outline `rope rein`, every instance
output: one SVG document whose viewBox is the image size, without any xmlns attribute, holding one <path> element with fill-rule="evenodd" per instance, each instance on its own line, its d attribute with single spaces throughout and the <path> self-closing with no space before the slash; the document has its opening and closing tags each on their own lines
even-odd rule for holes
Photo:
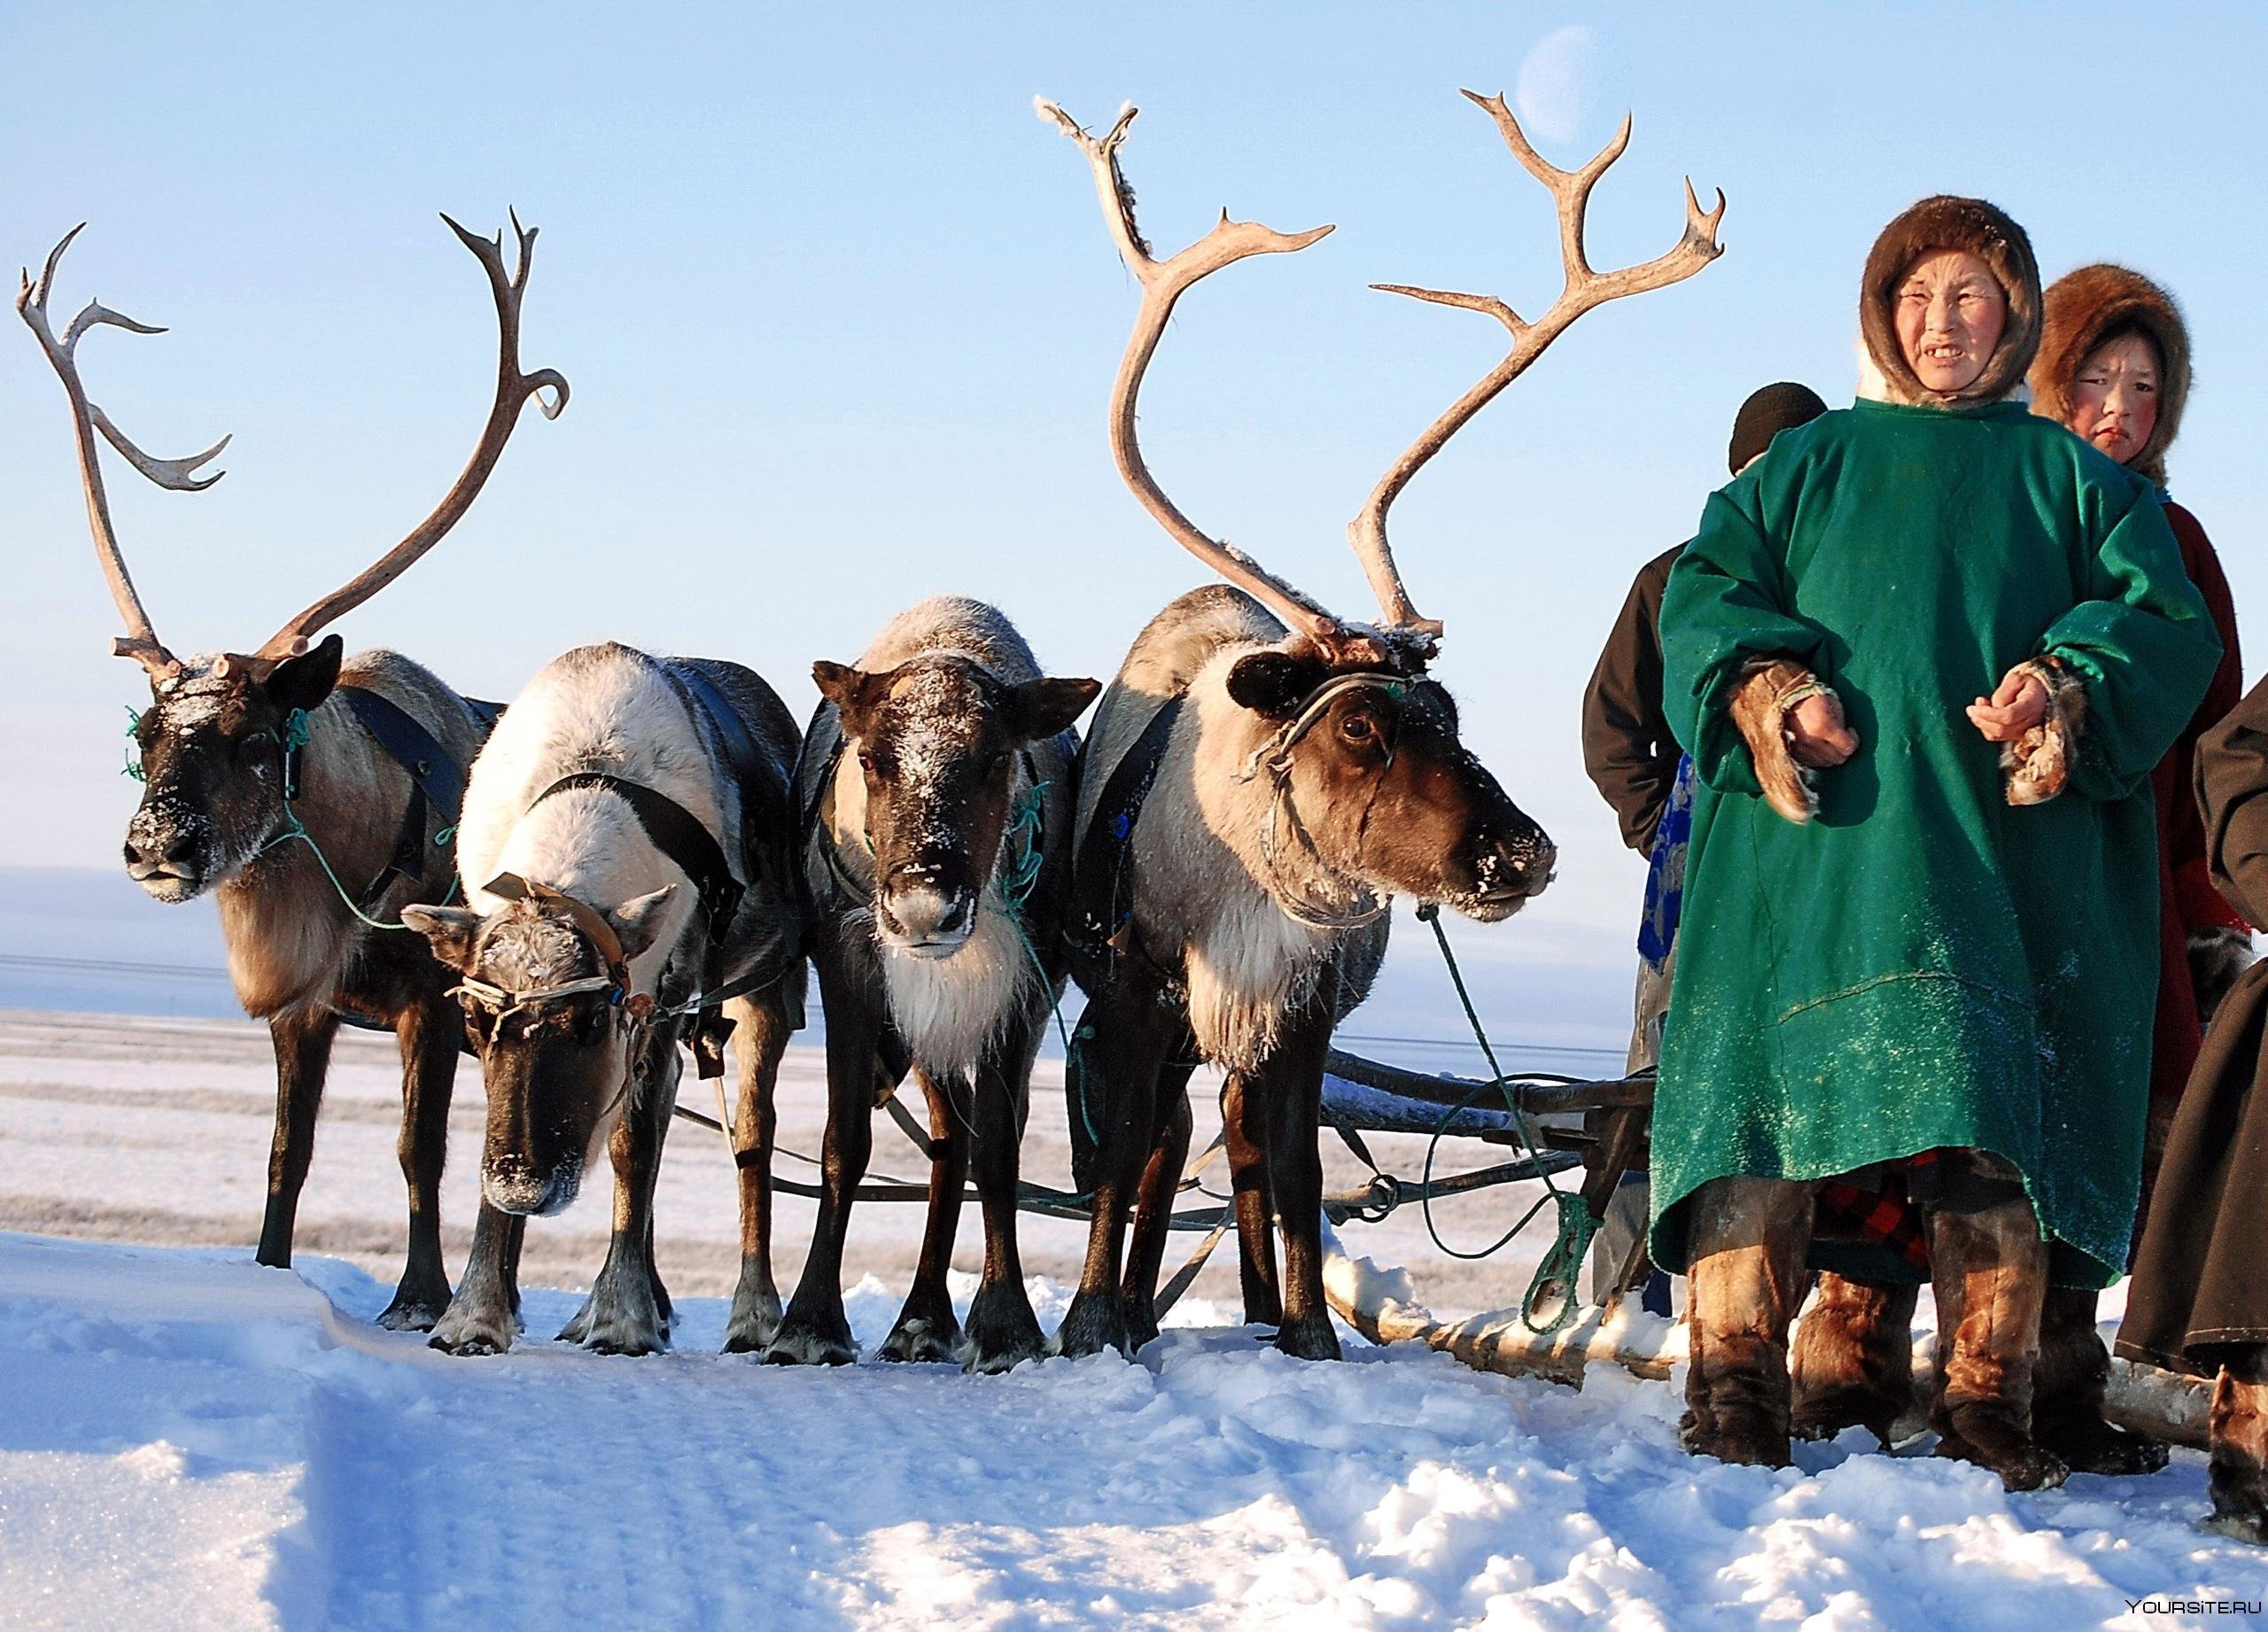
<svg viewBox="0 0 2268 1632">
<path fill-rule="evenodd" d="M 1549 1201 L 1557 1207 L 1555 1240 L 1543 1256 L 1519 1305 L 1522 1325 L 1537 1336 L 1550 1336 L 1571 1322 L 1577 1306 L 1577 1277 L 1598 1226 L 1581 1194 L 1560 1190 L 1543 1162 L 1541 1145 L 1492 1049 L 1441 921 L 1438 905 L 1428 903 L 1418 907 L 1418 916 L 1431 928 L 1464 1011 L 1493 1078 L 1465 1094 L 1444 1115 L 1428 1143 L 1420 1208 L 1433 1245 L 1453 1258 L 1469 1261 L 1490 1256 L 1515 1238 Z M 1432 1210 L 1433 1170 L 1437 1151 L 1454 1118 L 1491 1091 L 1498 1092 L 1532 1164 L 1542 1178 L 1546 1193 L 1497 1240 L 1479 1251 L 1462 1251 L 1445 1243 L 1435 1226 Z M 1538 1325 L 1538 1303 L 1556 1287 L 1558 1309 L 1548 1324 Z"/>
</svg>

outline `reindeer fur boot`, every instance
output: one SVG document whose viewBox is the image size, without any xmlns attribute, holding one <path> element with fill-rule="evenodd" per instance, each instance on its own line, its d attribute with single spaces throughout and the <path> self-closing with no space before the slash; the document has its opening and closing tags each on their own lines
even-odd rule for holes
<svg viewBox="0 0 2268 1632">
<path fill-rule="evenodd" d="M 2168 1447 L 2108 1422 L 2103 1412 L 2110 1359 L 2095 1325 L 2097 1294 L 2093 1290 L 2050 1286 L 2044 1297 L 2039 1348 L 2034 1384 L 2033 1436 L 2038 1444 L 2075 1471 L 2106 1475 L 2136 1475 L 2163 1470 L 2169 1459 Z"/>
<path fill-rule="evenodd" d="M 2218 1376 L 2209 1415 L 2209 1485 L 2214 1509 L 2204 1527 L 2229 1537 L 2257 1544 L 2268 1544 L 2268 1346 L 2246 1345 L 2228 1360 Z"/>
<path fill-rule="evenodd" d="M 1820 1275 L 1815 1295 L 1798 1323 L 1791 1355 L 1793 1401 L 1790 1432 L 1799 1439 L 1827 1439 L 1848 1426 L 1864 1426 L 1888 1449 L 1893 1445 L 1893 1426 L 1913 1406 L 1912 1324 L 1919 1291 L 1918 1286 L 1853 1280 L 1828 1271 Z"/>
<path fill-rule="evenodd" d="M 2070 1470 L 2033 1440 L 2031 1418 L 2047 1255 L 2030 1201 L 2021 1198 L 1975 1211 L 1926 1208 L 1924 1217 L 1939 1324 L 1937 1348 L 1938 1374 L 1929 1423 L 1941 1435 L 1938 1454 L 1972 1462 L 1999 1473 L 2008 1490 L 2045 1488 L 2062 1483 Z"/>
<path fill-rule="evenodd" d="M 1786 1181 L 1743 1177 L 1715 1179 L 1703 1188 L 1693 1203 L 1687 1411 L 1681 1424 L 1681 1441 L 1689 1451 L 1735 1464 L 1786 1466 L 1790 1460 L 1790 1386 L 1786 1333 L 1805 1289 L 1805 1267 L 1813 1205 L 1810 1185 Z"/>
</svg>

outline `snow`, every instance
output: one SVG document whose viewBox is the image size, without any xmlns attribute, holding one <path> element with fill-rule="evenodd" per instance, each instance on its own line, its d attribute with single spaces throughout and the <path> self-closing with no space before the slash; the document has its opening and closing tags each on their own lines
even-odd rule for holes
<svg viewBox="0 0 2268 1632">
<path fill-rule="evenodd" d="M 682 1317 L 670 1354 L 608 1358 L 547 1341 L 575 1309 L 576 1290 L 530 1290 L 526 1339 L 508 1356 L 459 1361 L 373 1326 L 400 1251 L 385 1038 L 355 1039 L 334 1080 L 296 1271 L 249 1262 L 266 1139 L 259 1036 L 244 1026 L 112 1026 L 9 1015 L 0 1030 L 0 1627 L 340 1628 L 602 1627 L 1029 1628 L 1136 1628 L 1782 1629 L 1853 1632 L 2217 1624 L 2233 1618 L 2165 1610 L 2184 1599 L 2268 1599 L 2268 1554 L 2202 1533 L 2204 1458 L 2181 1450 L 2166 1473 L 2010 1496 L 1982 1472 L 1915 1453 L 1887 1457 L 1855 1431 L 1775 1473 L 1693 1460 L 1676 1447 L 1679 1388 L 1595 1364 L 1582 1389 L 1476 1372 L 1418 1345 L 1374 1349 L 1342 1329 L 1343 1364 L 1293 1363 L 1234 1322 L 1233 1271 L 1216 1263 L 1141 1359 L 1045 1360 L 998 1378 L 872 1361 L 837 1372 L 768 1367 L 718 1354 L 732 1277 L 730 1170 L 721 1149 L 681 1129 L 664 1169 L 664 1257 Z M 1404 1302 L 1475 1309 L 1489 1281 L 1456 1281 L 1407 1216 L 1343 1230 L 1349 1251 L 1409 1272 L 1342 1261 L 1332 1271 Z M 850 1319 L 870 1354 L 887 1331 L 908 1278 L 917 1211 L 870 1208 L 854 1221 Z M 530 1229 L 535 1286 L 575 1288 L 596 1268 L 602 1204 Z M 1075 1241 L 1039 1228 L 1032 1297 L 1044 1327 L 1060 1319 Z M 782 1090 L 790 1123 L 812 1115 L 812 1062 L 798 1056 Z M 782 1278 L 798 1268 L 809 1205 L 783 1206 Z M 1526 1281 L 1518 1257 L 1485 1266 L 1501 1303 Z M 468 1072 L 457 1115 L 477 1129 L 479 1093 Z M 1449 1221 L 1486 1240 L 1481 1214 Z"/>
</svg>

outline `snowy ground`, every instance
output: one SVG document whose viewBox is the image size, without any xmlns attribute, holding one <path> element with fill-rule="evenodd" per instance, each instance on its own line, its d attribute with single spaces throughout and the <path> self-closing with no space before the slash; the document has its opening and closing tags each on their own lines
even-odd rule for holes
<svg viewBox="0 0 2268 1632">
<path fill-rule="evenodd" d="M 1338 1367 L 1286 1362 L 1200 1296 L 1141 1360 L 1045 1361 L 997 1379 L 874 1363 L 821 1374 L 717 1356 L 732 1220 L 722 1154 L 680 1129 L 663 1219 L 664 1269 L 685 1296 L 676 1351 L 642 1361 L 600 1357 L 534 1340 L 503 1359 L 454 1361 L 367 1323 L 386 1296 L 400 1221 L 382 1054 L 353 1054 L 328 1117 L 307 1214 L 313 1248 L 290 1275 L 252 1266 L 268 1089 L 241 1027 L 129 1027 L 0 1016 L 0 1626 L 92 1628 L 1071 1627 L 2014 1628 L 2205 1624 L 2171 1600 L 2268 1598 L 2268 1556 L 2201 1534 L 2202 1458 L 2183 1451 L 2167 1474 L 2011 1497 L 1982 1473 L 1917 1456 L 1886 1457 L 1853 1433 L 1781 1473 L 1695 1462 L 1675 1449 L 1674 1390 L 1602 1371 L 1583 1392 L 1473 1373 L 1441 1355 L 1349 1346 Z M 1439 1306 L 1504 1299 L 1520 1277 L 1498 1267 L 1453 1296 L 1412 1224 L 1347 1231 L 1353 1250 L 1409 1263 Z M 850 1315 L 868 1346 L 886 1331 L 903 1283 L 895 1221 L 870 1231 Z M 599 1212 L 592 1202 L 530 1233 L 558 1239 L 532 1281 L 578 1286 L 595 1265 Z M 528 1297 L 531 1338 L 557 1329 L 575 1297 L 544 1290 Z M 1034 1286 L 1044 1324 L 1060 1315 L 1060 1280 Z M 461 1117 L 479 1106 L 468 1072 Z"/>
</svg>

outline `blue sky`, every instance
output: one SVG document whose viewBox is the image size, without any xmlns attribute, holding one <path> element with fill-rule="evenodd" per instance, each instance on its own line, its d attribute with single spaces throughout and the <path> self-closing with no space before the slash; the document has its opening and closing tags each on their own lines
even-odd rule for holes
<svg viewBox="0 0 2268 1632">
<path fill-rule="evenodd" d="M 351 645 L 397 645 L 470 691 L 506 697 L 548 657 L 596 637 L 750 662 L 804 711 L 813 657 L 850 658 L 895 609 L 935 590 L 983 595 L 1011 612 L 1055 672 L 1107 674 L 1146 617 L 1201 574 L 1139 510 L 1110 469 L 1101 412 L 1136 291 L 1114 259 L 1078 153 L 1030 112 L 1039 92 L 1096 124 L 1130 97 L 1144 110 L 1124 156 L 1150 234 L 1168 250 L 1200 233 L 1221 206 L 1284 229 L 1339 223 L 1314 250 L 1234 267 L 1186 299 L 1146 392 L 1145 449 L 1185 510 L 1339 608 L 1368 609 L 1341 530 L 1386 462 L 1501 351 L 1489 322 L 1369 292 L 1378 280 L 1487 291 L 1541 308 L 1559 284 L 1550 204 L 1456 90 L 1519 88 L 1547 155 L 1575 163 L 1635 110 L 1635 140 L 1593 201 L 1593 260 L 1608 266 L 1658 253 L 1680 229 L 1680 174 L 1728 194 L 1722 260 L 1679 288 L 1590 314 L 1418 478 L 1394 515 L 1399 560 L 1418 604 L 1449 625 L 1442 675 L 1463 698 L 1469 738 L 1562 845 L 1561 883 L 1525 917 L 1467 940 L 1544 948 L 1619 943 L 1634 917 L 1641 872 L 1579 768 L 1581 689 L 1634 569 L 1687 533 L 1722 467 L 1731 412 L 1755 384 L 1793 377 L 1847 400 L 1858 267 L 1881 222 L 1926 191 L 1981 191 L 2026 222 L 2048 272 L 2122 258 L 2169 281 L 2193 319 L 2200 380 L 2171 474 L 2225 553 L 2241 609 L 2268 605 L 2267 515 L 2250 458 L 2264 416 L 2262 14 L 2249 8 L 1935 5 L 1565 10 L 1523 6 L 683 7 L 114 7 L 12 8 L 0 84 L 6 253 L 30 261 L 84 218 L 56 304 L 100 297 L 171 334 L 97 333 L 82 354 L 95 396 L 144 445 L 179 454 L 233 431 L 226 482 L 189 497 L 112 476 L 122 537 L 161 636 L 182 650 L 251 643 L 400 535 L 454 475 L 485 406 L 493 320 L 477 268 L 433 217 L 496 225 L 509 203 L 542 229 L 523 354 L 570 376 L 575 400 L 555 424 L 530 416 L 473 515 L 435 555 L 342 626 Z M 16 668 L 0 717 L 16 772 L 0 789 L 13 860 L 110 867 L 136 789 L 116 773 L 138 671 L 104 655 L 117 623 L 91 562 L 59 392 L 28 338 L 0 340 L 0 490 L 8 493 L 0 630 Z"/>
</svg>

